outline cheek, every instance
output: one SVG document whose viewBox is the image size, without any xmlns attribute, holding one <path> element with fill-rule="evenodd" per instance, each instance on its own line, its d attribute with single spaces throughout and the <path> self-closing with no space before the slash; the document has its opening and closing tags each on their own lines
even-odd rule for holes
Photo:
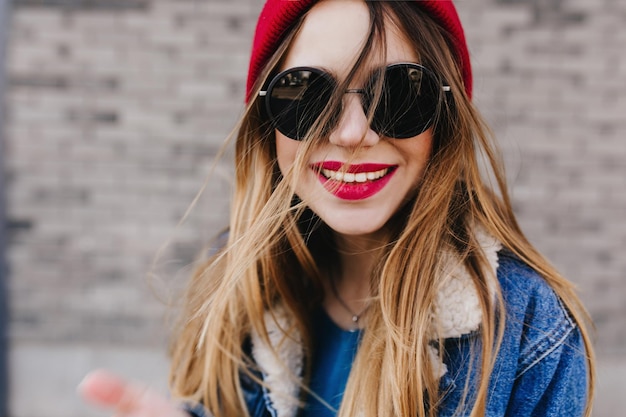
<svg viewBox="0 0 626 417">
<path fill-rule="evenodd" d="M 433 149 L 433 140 L 432 135 L 428 135 L 425 139 L 423 145 L 420 150 L 419 155 L 420 153 L 420 160 L 422 165 L 421 170 L 422 174 L 431 160 Z"/>
<path fill-rule="evenodd" d="M 433 145 L 433 136 L 431 130 L 428 130 L 416 138 L 406 139 L 406 142 L 401 142 L 400 146 L 404 146 L 403 152 L 408 160 L 410 161 L 409 164 L 416 177 L 414 182 L 419 183 L 423 177 L 424 171 L 429 162 L 432 155 Z"/>
<path fill-rule="evenodd" d="M 298 141 L 293 140 L 289 138 L 277 131 L 276 131 L 275 135 L 276 139 L 276 147 L 277 161 L 281 172 L 284 176 L 289 170 L 293 165 L 300 145 Z"/>
</svg>

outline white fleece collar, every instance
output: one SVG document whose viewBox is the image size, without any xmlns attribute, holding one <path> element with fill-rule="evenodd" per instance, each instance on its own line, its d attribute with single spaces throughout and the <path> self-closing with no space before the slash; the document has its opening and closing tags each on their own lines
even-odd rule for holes
<svg viewBox="0 0 626 417">
<path fill-rule="evenodd" d="M 283 308 L 276 308 L 274 317 L 267 311 L 264 317 L 270 343 L 276 350 L 276 354 L 255 331 L 251 333 L 252 346 L 252 355 L 263 374 L 263 379 L 267 386 L 263 388 L 264 394 L 268 408 L 273 417 L 291 417 L 296 415 L 298 407 L 298 395 L 300 387 L 298 381 L 293 377 L 301 375 L 303 363 L 303 347 L 299 334 L 294 334 L 290 337 L 285 337 L 284 331 L 290 328 L 291 318 Z"/>
<path fill-rule="evenodd" d="M 294 376 L 301 375 L 303 363 L 303 348 L 299 334 L 285 337 L 283 331 L 290 328 L 291 316 L 283 309 L 276 309 L 275 318 L 267 311 L 264 315 L 271 345 L 275 347 L 277 356 L 256 332 L 252 334 L 252 355 L 262 372 L 267 387 L 264 391 L 268 405 L 268 409 L 274 417 L 292 417 L 296 415 L 298 404 L 298 395 L 300 387 Z M 444 254 L 443 284 L 436 298 L 431 316 L 431 327 L 429 334 L 432 340 L 459 337 L 477 330 L 482 322 L 482 312 L 477 290 L 467 270 L 455 258 L 453 254 Z M 495 285 L 498 265 L 498 253 L 503 245 L 495 238 L 478 226 L 475 230 L 475 236 L 490 266 L 490 271 L 486 271 L 489 281 Z M 447 367 L 440 359 L 436 348 L 429 345 L 429 352 L 437 377 L 442 377 L 447 371 Z"/>
</svg>

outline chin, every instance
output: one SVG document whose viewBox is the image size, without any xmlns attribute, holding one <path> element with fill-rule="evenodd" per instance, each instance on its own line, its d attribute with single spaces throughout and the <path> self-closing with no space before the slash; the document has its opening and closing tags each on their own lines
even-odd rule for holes
<svg viewBox="0 0 626 417">
<path fill-rule="evenodd" d="M 358 216 L 353 215 L 350 219 L 321 218 L 334 232 L 348 236 L 361 236 L 375 234 L 385 227 L 386 221 L 372 221 L 372 219 L 363 219 Z"/>
</svg>

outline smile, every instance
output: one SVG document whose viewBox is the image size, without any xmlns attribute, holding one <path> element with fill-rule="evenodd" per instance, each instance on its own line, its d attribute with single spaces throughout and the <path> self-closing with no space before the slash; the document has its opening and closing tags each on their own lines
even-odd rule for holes
<svg viewBox="0 0 626 417">
<path fill-rule="evenodd" d="M 335 171 L 327 169 L 322 169 L 321 174 L 325 177 L 330 180 L 338 181 L 346 183 L 363 183 L 367 181 L 373 181 L 383 177 L 392 169 L 390 168 L 387 168 L 375 171 L 354 173 L 338 171 Z"/>
<path fill-rule="evenodd" d="M 347 165 L 341 162 L 335 161 L 325 161 L 321 163 L 313 164 L 311 167 L 317 174 L 320 181 L 326 190 L 339 199 L 353 201 L 366 199 L 380 192 L 387 184 L 395 172 L 397 165 L 370 163 Z"/>
</svg>

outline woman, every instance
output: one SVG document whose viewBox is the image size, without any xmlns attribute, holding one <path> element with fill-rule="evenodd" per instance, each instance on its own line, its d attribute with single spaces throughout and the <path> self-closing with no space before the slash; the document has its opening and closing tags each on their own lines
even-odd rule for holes
<svg viewBox="0 0 626 417">
<path fill-rule="evenodd" d="M 585 324 L 588 318 L 572 288 L 527 241 L 517 226 L 494 147 L 471 100 L 472 77 L 463 31 L 451 1 L 365 2 L 361 0 L 268 0 L 258 22 L 248 78 L 247 107 L 236 141 L 236 179 L 230 225 L 225 241 L 196 273 L 190 285 L 180 329 L 172 345 L 171 395 L 184 401 L 186 412 L 198 416 L 504 416 L 589 416 L 593 384 L 592 350 Z M 86 397 L 102 399 L 107 386 L 111 404 L 122 415 L 149 415 L 178 415 L 182 412 L 100 373 L 91 376 L 82 387 Z"/>
</svg>

